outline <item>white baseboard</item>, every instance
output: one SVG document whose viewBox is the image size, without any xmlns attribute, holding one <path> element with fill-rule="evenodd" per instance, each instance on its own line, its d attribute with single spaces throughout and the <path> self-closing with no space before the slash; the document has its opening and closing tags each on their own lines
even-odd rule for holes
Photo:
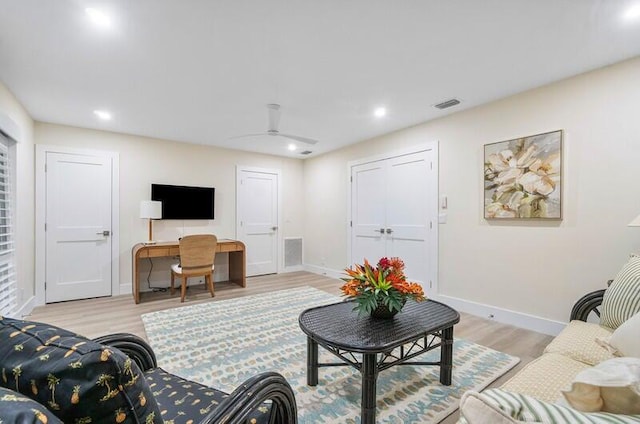
<svg viewBox="0 0 640 424">
<path fill-rule="evenodd" d="M 332 269 L 309 264 L 305 264 L 303 267 L 304 270 L 309 272 L 327 276 L 327 277 L 339 279 L 344 276 L 344 272 Z"/>
<path fill-rule="evenodd" d="M 492 319 L 499 322 L 554 336 L 558 334 L 565 327 L 567 323 L 547 319 L 502 308 L 490 305 L 484 304 L 444 295 L 430 296 L 435 300 L 444 303 L 459 311 L 486 318 Z M 304 270 L 310 272 L 338 279 L 344 277 L 344 272 L 314 265 L 306 264 Z"/>
<path fill-rule="evenodd" d="M 284 267 L 278 272 L 281 273 L 288 273 L 295 272 L 304 271 L 305 269 L 303 265 L 298 265 L 296 266 Z"/>
<path fill-rule="evenodd" d="M 36 300 L 35 296 L 31 296 L 17 311 L 15 315 L 15 317 L 21 319 L 26 316 L 31 314 L 36 305 L 35 304 L 35 300 Z"/>
<path fill-rule="evenodd" d="M 443 295 L 430 296 L 435 300 L 444 303 L 459 311 L 471 314 L 477 316 L 494 320 L 499 322 L 550 335 L 556 336 L 568 323 L 547 319 L 494 306 Z"/>
<path fill-rule="evenodd" d="M 128 283 L 124 284 L 120 284 L 119 289 L 119 295 L 132 294 L 133 292 L 132 287 L 132 283 Z"/>
</svg>

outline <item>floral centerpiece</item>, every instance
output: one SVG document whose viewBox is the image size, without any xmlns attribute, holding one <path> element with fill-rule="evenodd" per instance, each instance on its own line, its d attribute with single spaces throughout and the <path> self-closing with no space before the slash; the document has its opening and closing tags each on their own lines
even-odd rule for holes
<svg viewBox="0 0 640 424">
<path fill-rule="evenodd" d="M 361 314 L 370 314 L 374 316 L 389 317 L 394 315 L 402 309 L 407 299 L 418 301 L 424 300 L 424 293 L 422 288 L 419 284 L 407 281 L 404 271 L 405 266 L 402 260 L 396 257 L 390 258 L 382 257 L 374 268 L 365 258 L 363 265 L 356 264 L 353 268 L 345 269 L 347 277 L 341 279 L 346 282 L 341 288 L 343 295 L 356 300 L 355 309 Z"/>
</svg>

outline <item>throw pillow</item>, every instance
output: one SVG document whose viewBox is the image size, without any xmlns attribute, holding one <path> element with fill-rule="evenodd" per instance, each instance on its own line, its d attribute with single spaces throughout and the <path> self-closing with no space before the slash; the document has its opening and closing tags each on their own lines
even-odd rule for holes
<svg viewBox="0 0 640 424">
<path fill-rule="evenodd" d="M 4 388 L 0 387 L 0 422 L 16 424 L 63 424 L 60 420 L 43 406 L 31 399 L 17 392 Z"/>
<path fill-rule="evenodd" d="M 640 358 L 615 358 L 603 362 L 591 368 L 584 370 L 577 374 L 569 391 L 563 391 L 564 397 L 573 408 L 585 412 L 603 411 L 618 414 L 640 414 Z"/>
<path fill-rule="evenodd" d="M 640 311 L 640 256 L 632 255 L 628 262 L 623 267 L 617 275 L 612 283 L 605 291 L 601 308 L 601 325 L 614 329 L 617 328 L 628 319 Z"/>
<path fill-rule="evenodd" d="M 40 323 L 0 317 L 0 385 L 21 393 L 44 405 L 64 422 L 74 423 L 113 424 L 163 423 L 159 409 L 144 377 L 135 362 L 117 349 L 105 346 L 60 328 Z"/>
<path fill-rule="evenodd" d="M 616 329 L 610 337 L 604 338 L 596 338 L 597 342 L 607 349 L 611 353 L 616 356 L 621 357 L 625 356 L 630 357 L 640 358 L 640 311 Z"/>
<path fill-rule="evenodd" d="M 549 424 L 609 424 L 613 423 L 622 424 L 640 423 L 640 415 L 618 415 L 604 412 L 588 413 L 583 413 L 569 407 L 541 401 L 533 397 L 499 389 L 489 389 L 480 393 L 468 392 L 463 395 L 460 404 L 460 422 L 468 424 L 542 423 Z M 482 402 L 485 407 L 480 406 Z"/>
</svg>

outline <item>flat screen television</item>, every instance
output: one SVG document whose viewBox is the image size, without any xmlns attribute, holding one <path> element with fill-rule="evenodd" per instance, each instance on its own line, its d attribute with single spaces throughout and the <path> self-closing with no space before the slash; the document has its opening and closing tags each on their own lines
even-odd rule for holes
<svg viewBox="0 0 640 424">
<path fill-rule="evenodd" d="M 211 187 L 201 187 L 152 184 L 151 189 L 151 200 L 162 202 L 162 219 L 197 219 L 210 220 L 214 219 L 215 192 L 215 188 Z"/>
</svg>

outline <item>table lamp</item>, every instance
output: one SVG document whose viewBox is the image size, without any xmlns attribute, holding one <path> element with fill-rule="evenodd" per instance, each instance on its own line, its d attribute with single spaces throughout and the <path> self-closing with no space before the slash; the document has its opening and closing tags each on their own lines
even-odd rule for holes
<svg viewBox="0 0 640 424">
<path fill-rule="evenodd" d="M 628 226 L 635 227 L 640 227 L 640 215 L 637 216 L 637 217 L 628 224 Z"/>
<path fill-rule="evenodd" d="M 148 240 L 145 244 L 155 244 L 152 233 L 152 220 L 162 218 L 162 202 L 158 201 L 140 201 L 140 218 L 144 219 L 148 219 Z"/>
</svg>

